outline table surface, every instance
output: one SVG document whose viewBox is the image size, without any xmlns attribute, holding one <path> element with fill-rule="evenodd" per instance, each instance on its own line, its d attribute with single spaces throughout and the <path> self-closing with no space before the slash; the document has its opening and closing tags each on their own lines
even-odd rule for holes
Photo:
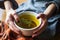
<svg viewBox="0 0 60 40">
<path fill-rule="evenodd" d="M 22 3 L 28 1 L 26 0 L 16 0 L 16 2 L 20 5 Z"/>
</svg>

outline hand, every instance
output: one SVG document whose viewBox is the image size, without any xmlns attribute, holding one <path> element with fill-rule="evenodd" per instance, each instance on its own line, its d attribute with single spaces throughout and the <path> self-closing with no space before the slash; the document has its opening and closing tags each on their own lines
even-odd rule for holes
<svg viewBox="0 0 60 40">
<path fill-rule="evenodd" d="M 18 22 L 18 17 L 15 11 L 16 10 L 10 10 L 5 13 L 7 13 L 5 22 L 8 23 L 10 29 L 15 32 L 18 33 L 20 33 L 18 31 L 20 30 L 18 29 L 17 28 L 14 23 L 14 21 Z"/>
<path fill-rule="evenodd" d="M 9 25 L 9 27 L 13 32 L 17 33 L 20 38 L 17 39 L 20 40 L 20 39 L 23 40 L 24 38 L 27 40 L 29 39 L 30 40 L 33 38 L 28 38 L 23 36 L 21 33 L 21 31 L 16 27 L 14 23 L 16 21 L 17 23 L 19 19 L 15 11 L 15 10 L 12 9 L 12 6 L 10 2 L 8 1 L 7 0 L 4 4 L 6 9 L 6 18 L 5 22 Z M 23 38 L 21 38 L 21 36 L 25 37 Z"/>
<path fill-rule="evenodd" d="M 40 13 L 38 17 L 37 16 L 38 20 L 40 17 L 42 22 L 40 26 L 41 27 L 39 27 L 35 30 L 34 31 L 32 37 L 36 37 L 37 36 L 43 32 L 47 25 L 47 18 L 45 14 Z"/>
</svg>

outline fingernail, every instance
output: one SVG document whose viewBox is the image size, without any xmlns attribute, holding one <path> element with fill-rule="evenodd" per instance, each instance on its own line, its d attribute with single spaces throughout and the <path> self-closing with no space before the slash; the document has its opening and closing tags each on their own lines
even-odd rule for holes
<svg viewBox="0 0 60 40">
<path fill-rule="evenodd" d="M 37 17 L 38 20 L 40 17 Z"/>
<path fill-rule="evenodd" d="M 19 23 L 20 23 L 20 21 L 16 21 Z"/>
<path fill-rule="evenodd" d="M 34 36 L 36 35 L 32 35 L 32 38 L 36 37 Z"/>
</svg>

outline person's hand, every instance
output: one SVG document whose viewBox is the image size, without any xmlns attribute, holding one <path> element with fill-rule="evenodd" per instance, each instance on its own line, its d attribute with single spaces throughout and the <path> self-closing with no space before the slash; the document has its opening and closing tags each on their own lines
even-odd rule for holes
<svg viewBox="0 0 60 40">
<path fill-rule="evenodd" d="M 6 12 L 7 13 L 6 16 L 6 20 L 5 21 L 8 25 L 11 30 L 17 33 L 18 33 L 19 29 L 16 27 L 14 23 L 15 21 L 18 22 L 18 17 L 15 11 L 16 10 L 12 10 L 12 9 Z"/>
<path fill-rule="evenodd" d="M 34 31 L 32 37 L 35 37 L 42 33 L 45 29 L 47 25 L 47 16 L 44 14 L 41 13 L 37 15 L 40 15 L 36 18 L 40 19 L 40 17 L 42 22 L 40 26 L 41 27 L 39 27 L 35 30 Z"/>
<path fill-rule="evenodd" d="M 19 35 L 16 35 L 17 39 L 18 40 L 33 40 L 32 37 L 24 37 L 20 30 L 18 29 L 14 23 L 14 21 L 18 22 L 19 19 L 18 16 L 14 10 L 13 11 L 15 12 L 6 12 L 10 14 L 5 15 L 8 17 L 6 17 L 6 21 L 4 22 L 8 23 L 9 27 L 14 33 L 15 35 L 15 33 Z M 17 38 L 17 36 L 18 36 L 18 37 Z"/>
<path fill-rule="evenodd" d="M 7 23 L 9 25 L 9 27 L 13 32 L 17 33 L 18 35 L 17 35 L 18 36 L 18 39 L 17 40 L 32 40 L 31 36 L 30 38 L 25 37 L 23 35 L 20 30 L 16 27 L 16 25 L 14 24 L 15 21 L 18 22 L 19 19 L 16 13 L 15 10 L 12 9 L 12 6 L 11 3 L 9 1 L 6 1 L 4 2 L 5 8 L 6 9 L 6 20 L 5 20 L 5 23 Z M 21 37 L 24 37 L 24 38 L 21 38 Z M 26 38 L 24 39 L 24 38 Z"/>
</svg>

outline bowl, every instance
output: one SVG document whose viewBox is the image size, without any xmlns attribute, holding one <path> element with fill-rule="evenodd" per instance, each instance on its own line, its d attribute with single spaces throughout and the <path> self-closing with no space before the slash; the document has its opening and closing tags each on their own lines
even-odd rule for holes
<svg viewBox="0 0 60 40">
<path fill-rule="evenodd" d="M 20 30 L 20 29 L 23 35 L 25 36 L 32 36 L 34 30 L 37 29 L 38 27 L 40 27 L 41 24 L 41 19 L 37 19 L 38 14 L 36 13 L 31 11 L 25 11 L 25 12 L 22 12 L 18 14 L 19 17 L 21 17 L 22 15 L 32 15 L 32 16 L 35 16 L 35 19 L 33 17 L 27 16 L 27 18 L 34 21 L 34 20 L 36 21 L 36 24 L 38 24 L 36 27 L 32 27 L 32 28 L 23 28 L 23 27 L 19 26 L 16 24 L 16 21 L 15 24 L 17 28 Z M 26 18 L 26 16 L 23 17 L 22 18 Z M 36 18 L 37 20 L 35 20 Z M 25 24 L 26 24 L 26 21 Z M 20 20 L 22 20 L 20 19 Z M 37 20 L 38 20 L 38 21 Z M 29 21 L 28 21 L 29 22 Z M 22 24 L 23 25 L 23 24 Z"/>
</svg>

